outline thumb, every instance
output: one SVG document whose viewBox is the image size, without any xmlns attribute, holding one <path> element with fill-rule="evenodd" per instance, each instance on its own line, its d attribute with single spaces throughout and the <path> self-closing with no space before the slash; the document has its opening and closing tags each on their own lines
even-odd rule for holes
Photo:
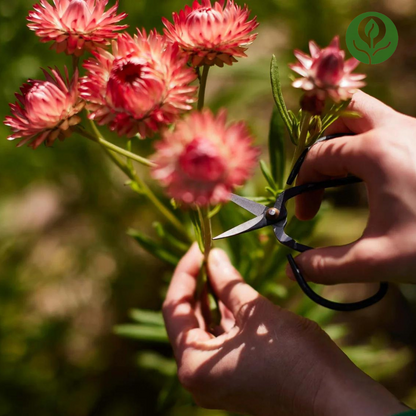
<svg viewBox="0 0 416 416">
<path fill-rule="evenodd" d="M 377 253 L 370 249 L 372 246 L 366 243 L 364 239 L 344 246 L 339 246 L 320 248 L 307 251 L 296 257 L 295 261 L 306 280 L 321 284 L 328 285 L 343 283 L 353 283 L 383 281 L 382 276 L 385 274 L 381 263 L 377 261 Z M 289 265 L 286 268 L 286 273 L 290 278 L 294 279 L 293 273 Z"/>
<path fill-rule="evenodd" d="M 260 297 L 259 293 L 244 281 L 240 274 L 232 265 L 226 253 L 222 249 L 215 248 L 210 253 L 208 260 L 208 265 L 210 282 L 217 296 L 232 313 L 236 317 L 244 305 Z"/>
<path fill-rule="evenodd" d="M 389 121 L 394 114 L 398 114 L 392 108 L 375 98 L 359 90 L 353 96 L 347 110 L 357 112 L 362 116 L 359 118 L 355 118 L 341 117 L 326 130 L 326 134 L 330 134 L 350 131 L 351 132 L 359 134 L 381 126 L 385 123 Z"/>
</svg>

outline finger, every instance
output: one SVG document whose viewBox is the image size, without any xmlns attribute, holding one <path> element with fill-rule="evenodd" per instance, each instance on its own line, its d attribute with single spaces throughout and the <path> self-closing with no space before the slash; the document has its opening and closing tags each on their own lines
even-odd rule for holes
<svg viewBox="0 0 416 416">
<path fill-rule="evenodd" d="M 232 313 L 237 318 L 242 306 L 260 297 L 257 291 L 256 291 L 244 281 L 238 272 L 232 265 L 226 253 L 218 248 L 211 251 L 208 261 L 209 273 L 210 281 L 214 290 L 218 297 Z"/>
<path fill-rule="evenodd" d="M 318 143 L 311 148 L 300 170 L 297 180 L 297 186 L 307 182 L 318 182 L 335 177 L 343 177 L 349 174 L 355 175 L 365 180 L 368 175 L 368 164 L 365 163 L 366 153 L 360 150 L 367 134 L 341 137 L 330 141 Z M 296 217 L 302 220 L 308 220 L 314 217 L 318 211 L 321 203 L 324 190 L 313 192 L 307 192 L 300 195 L 296 198 Z"/>
<path fill-rule="evenodd" d="M 382 126 L 387 120 L 391 119 L 392 115 L 397 114 L 393 109 L 375 98 L 361 91 L 357 91 L 353 96 L 347 110 L 356 112 L 360 114 L 361 118 L 354 118 L 342 117 L 327 129 L 326 134 L 350 132 L 357 133 L 357 134 L 366 132 L 374 128 Z"/>
<path fill-rule="evenodd" d="M 195 243 L 181 260 L 178 265 L 173 275 L 163 307 L 163 314 L 169 338 L 172 344 L 174 351 L 176 357 L 180 356 L 186 346 L 187 336 L 192 329 L 192 339 L 206 340 L 211 338 L 211 335 L 201 329 L 195 314 L 194 305 L 194 295 L 196 290 L 197 278 L 203 260 L 203 256 Z"/>
<path fill-rule="evenodd" d="M 326 285 L 342 283 L 373 282 L 383 280 L 383 261 L 376 261 L 378 251 L 383 249 L 381 240 L 370 242 L 364 238 L 353 243 L 344 246 L 320 248 L 308 251 L 301 254 L 295 258 L 296 263 L 301 271 L 306 280 Z M 293 274 L 290 267 L 286 267 L 286 273 L 290 278 L 294 279 Z"/>
</svg>

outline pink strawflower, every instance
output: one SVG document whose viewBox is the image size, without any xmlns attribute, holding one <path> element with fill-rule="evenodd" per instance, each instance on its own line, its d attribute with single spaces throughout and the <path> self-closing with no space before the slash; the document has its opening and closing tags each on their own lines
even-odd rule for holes
<svg viewBox="0 0 416 416">
<path fill-rule="evenodd" d="M 296 88 L 301 88 L 306 91 L 308 95 L 316 95 L 319 99 L 323 100 L 328 97 L 332 98 L 336 102 L 349 99 L 357 89 L 366 85 L 363 81 L 365 74 L 352 74 L 351 72 L 356 68 L 359 63 L 358 59 L 352 58 L 345 61 L 345 52 L 339 48 L 339 37 L 336 35 L 327 48 L 320 49 L 315 42 L 310 41 L 309 45 L 311 56 L 308 55 L 299 50 L 295 50 L 294 53 L 299 62 L 294 64 L 289 65 L 291 69 L 303 77 L 295 80 L 292 85 Z"/>
<path fill-rule="evenodd" d="M 245 51 L 250 44 L 255 40 L 257 34 L 250 34 L 258 25 L 256 18 L 249 20 L 250 12 L 246 6 L 242 8 L 235 4 L 233 0 L 219 0 L 212 5 L 210 0 L 201 0 L 201 4 L 196 0 L 191 7 L 187 6 L 179 13 L 173 13 L 173 24 L 165 18 L 162 19 L 165 26 L 165 35 L 173 42 L 177 42 L 184 51 L 189 54 L 192 66 L 209 65 L 217 65 L 221 67 L 225 64 L 232 65 L 233 62 L 237 62 L 236 58 L 246 56 Z"/>
<path fill-rule="evenodd" d="M 226 110 L 220 111 L 217 116 L 213 115 L 210 110 L 206 109 L 201 112 L 194 112 L 176 124 L 175 130 L 166 130 L 163 135 L 163 139 L 155 144 L 157 150 L 153 158 L 156 165 L 152 170 L 152 176 L 166 186 L 168 194 L 175 199 L 187 205 L 194 204 L 201 206 L 220 203 L 228 200 L 230 193 L 235 186 L 242 185 L 249 177 L 257 159 L 258 150 L 252 146 L 252 139 L 245 124 L 241 122 L 226 125 Z"/>
<path fill-rule="evenodd" d="M 131 137 L 138 133 L 144 138 L 151 135 L 162 127 L 173 122 L 183 111 L 188 111 L 192 108 L 191 104 L 195 101 L 196 86 L 189 85 L 197 76 L 193 69 L 186 66 L 187 60 L 180 51 L 178 46 L 167 42 L 165 37 L 153 31 L 147 36 L 145 31 L 138 30 L 133 39 L 128 33 L 121 34 L 112 46 L 112 53 L 102 50 L 94 52 L 95 58 L 87 60 L 84 65 L 88 72 L 87 76 L 82 80 L 80 89 L 82 97 L 88 102 L 87 109 L 91 111 L 90 118 L 97 121 L 100 125 L 109 124 L 110 129 L 116 131 L 120 135 Z"/>
<path fill-rule="evenodd" d="M 40 3 L 34 6 L 34 10 L 29 12 L 28 19 L 29 22 L 28 27 L 32 30 L 40 37 L 42 42 L 54 41 L 52 48 L 59 52 L 63 52 L 77 56 L 81 56 L 85 50 L 92 50 L 100 46 L 108 45 L 110 40 L 117 37 L 117 31 L 124 30 L 128 25 L 116 25 L 128 15 L 124 13 L 117 15 L 118 2 L 106 11 L 104 10 L 109 0 L 53 0 L 54 5 L 52 5 L 46 0 L 40 0 Z"/>
<path fill-rule="evenodd" d="M 78 73 L 77 70 L 70 82 L 67 69 L 65 67 L 65 77 L 63 78 L 57 69 L 51 69 L 52 75 L 44 70 L 46 81 L 40 80 L 30 80 L 21 87 L 21 94 L 15 94 L 20 103 L 10 104 L 13 115 L 6 117 L 4 124 L 12 128 L 13 134 L 9 136 L 8 140 L 23 138 L 19 143 L 18 147 L 30 142 L 29 146 L 35 149 L 43 142 L 50 147 L 57 138 L 63 140 L 72 133 L 72 128 L 82 120 L 77 114 L 82 110 L 84 103 L 78 95 Z"/>
</svg>

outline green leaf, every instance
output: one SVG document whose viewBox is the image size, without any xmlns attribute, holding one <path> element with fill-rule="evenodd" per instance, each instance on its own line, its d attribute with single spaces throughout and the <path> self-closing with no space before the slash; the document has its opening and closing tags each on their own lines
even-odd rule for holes
<svg viewBox="0 0 416 416">
<path fill-rule="evenodd" d="M 338 113 L 339 117 L 348 118 L 362 118 L 362 114 L 356 111 L 342 111 Z"/>
<path fill-rule="evenodd" d="M 285 150 L 284 129 L 282 120 L 276 107 L 274 106 L 270 122 L 269 139 L 268 143 L 269 147 L 269 152 L 271 171 L 271 175 L 274 180 L 274 182 L 278 184 L 279 188 L 283 188 L 286 158 L 285 155 Z M 293 121 L 294 113 L 291 117 Z"/>
<path fill-rule="evenodd" d="M 132 319 L 139 323 L 148 325 L 165 327 L 164 326 L 164 322 L 163 317 L 161 312 L 157 311 L 146 310 L 140 309 L 132 309 L 129 314 Z"/>
<path fill-rule="evenodd" d="M 202 229 L 200 219 L 197 211 L 192 209 L 189 212 L 192 223 L 194 227 L 195 235 L 197 241 L 199 246 L 200 251 L 203 253 L 204 251 L 204 245 L 202 237 Z"/>
<path fill-rule="evenodd" d="M 140 245 L 146 251 L 165 262 L 174 266 L 176 266 L 179 261 L 179 256 L 176 256 L 168 250 L 164 248 L 161 244 L 153 240 L 139 231 L 133 229 L 129 229 L 127 234 L 134 238 Z"/>
<path fill-rule="evenodd" d="M 287 128 L 291 137 L 292 137 L 292 123 L 286 107 L 281 89 L 280 79 L 278 66 L 276 57 L 273 55 L 271 60 L 270 73 L 272 88 L 273 97 L 279 112 L 279 113 Z"/>
<path fill-rule="evenodd" d="M 217 204 L 219 205 L 216 205 L 213 209 L 209 211 L 208 217 L 211 219 L 212 218 L 221 210 L 222 206 L 222 204 Z"/>
<path fill-rule="evenodd" d="M 159 237 L 165 241 L 169 246 L 175 249 L 181 255 L 185 254 L 185 253 L 189 248 L 189 244 L 187 244 L 179 240 L 167 231 L 162 224 L 158 222 L 154 222 L 153 225 Z"/>
<path fill-rule="evenodd" d="M 114 327 L 113 332 L 118 335 L 129 338 L 138 339 L 138 340 L 155 342 L 168 343 L 169 341 L 166 331 L 164 327 L 151 326 L 131 324 L 125 324 Z"/>
<path fill-rule="evenodd" d="M 267 165 L 263 160 L 260 160 L 260 167 L 263 174 L 263 175 L 270 186 L 273 190 L 273 191 L 278 188 Z"/>
<path fill-rule="evenodd" d="M 170 377 L 175 376 L 177 368 L 176 364 L 174 360 L 170 358 L 166 358 L 162 355 L 152 351 L 143 351 L 138 354 L 137 359 L 137 365 L 142 369 L 146 370 L 157 371 L 161 376 Z"/>
<path fill-rule="evenodd" d="M 379 27 L 375 20 L 373 19 L 371 19 L 367 24 L 365 27 L 365 32 L 366 36 L 370 37 L 370 39 L 373 39 L 377 37 L 379 33 Z"/>
</svg>

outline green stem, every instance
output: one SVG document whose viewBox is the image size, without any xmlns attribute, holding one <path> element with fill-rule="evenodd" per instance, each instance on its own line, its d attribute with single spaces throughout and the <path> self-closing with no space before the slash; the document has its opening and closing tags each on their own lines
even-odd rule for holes
<svg viewBox="0 0 416 416">
<path fill-rule="evenodd" d="M 92 123 L 94 130 L 97 134 L 96 136 L 84 130 L 78 130 L 78 133 L 100 144 L 107 155 L 137 186 L 137 188 L 132 187 L 133 190 L 147 197 L 160 212 L 188 242 L 192 241 L 181 222 L 166 208 L 153 192 L 137 174 L 134 169 L 130 167 L 113 152 L 111 147 L 106 146 L 107 141 L 103 139 L 94 123 Z M 127 151 L 126 151 L 128 153 L 132 153 Z"/>
<path fill-rule="evenodd" d="M 207 82 L 208 73 L 209 73 L 210 66 L 206 65 L 204 65 L 202 74 L 200 78 L 200 85 L 198 97 L 198 101 L 197 108 L 198 110 L 202 110 L 204 106 L 205 98 L 205 94 Z"/>
<path fill-rule="evenodd" d="M 202 228 L 203 234 L 204 254 L 204 258 L 205 264 L 208 260 L 208 256 L 212 247 L 212 230 L 211 221 L 209 215 L 209 207 L 199 208 L 199 213 L 201 221 Z"/>
<path fill-rule="evenodd" d="M 95 132 L 97 134 L 94 135 L 85 130 L 80 128 L 76 128 L 75 131 L 81 135 L 100 144 L 104 147 L 112 151 L 122 155 L 146 166 L 151 167 L 155 166 L 155 164 L 149 160 L 117 146 L 110 142 L 109 142 L 103 138 L 97 128 Z"/>
<path fill-rule="evenodd" d="M 295 149 L 295 151 L 292 160 L 289 172 L 291 172 L 292 171 L 295 164 L 302 153 L 305 149 L 306 147 L 306 141 L 308 133 L 309 125 L 312 115 L 309 113 L 304 113 L 302 116 L 301 125 L 301 129 L 298 143 Z M 285 190 L 289 188 L 294 185 L 287 185 L 286 183 Z"/>
</svg>

